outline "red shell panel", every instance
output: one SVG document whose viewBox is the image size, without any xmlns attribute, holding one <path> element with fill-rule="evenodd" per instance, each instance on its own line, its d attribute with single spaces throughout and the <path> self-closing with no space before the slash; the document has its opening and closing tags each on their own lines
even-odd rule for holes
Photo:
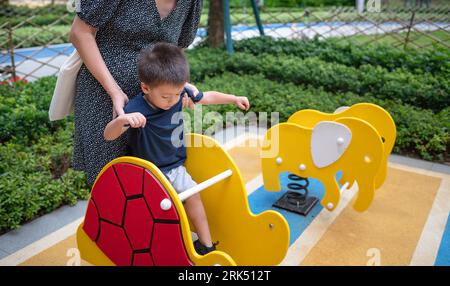
<svg viewBox="0 0 450 286">
<path fill-rule="evenodd" d="M 153 224 L 153 220 L 151 215 L 143 198 L 139 199 L 127 200 L 127 206 L 126 210 L 124 228 L 132 245 L 133 249 L 145 249 L 149 248 L 152 234 Z"/>
<path fill-rule="evenodd" d="M 154 229 L 153 238 L 152 243 L 151 250 L 155 265 L 160 266 L 190 266 L 191 263 L 186 254 L 184 247 L 180 230 L 180 225 L 176 224 L 156 223 Z"/>
<path fill-rule="evenodd" d="M 126 196 L 130 196 L 142 194 L 143 172 L 144 172 L 142 167 L 130 164 L 123 163 L 119 163 L 114 165 L 114 167 L 124 190 Z"/>
<path fill-rule="evenodd" d="M 172 201 L 162 185 L 159 182 L 149 171 L 145 170 L 144 179 L 144 196 L 148 204 L 154 218 L 154 219 L 169 220 L 178 220 L 178 216 Z M 172 203 L 172 207 L 168 210 L 161 210 L 160 204 L 163 199 L 169 199 Z"/>
<path fill-rule="evenodd" d="M 95 241 L 98 235 L 99 229 L 99 218 L 97 209 L 93 201 L 89 199 L 89 201 L 84 221 L 84 225 L 83 228 L 86 233 L 91 239 L 91 240 Z"/>
<path fill-rule="evenodd" d="M 155 265 L 162 266 L 167 265 L 188 266 L 192 264 L 188 258 L 184 247 L 179 223 L 171 223 L 157 222 L 153 220 L 166 220 L 179 221 L 178 215 L 172 201 L 164 188 L 151 172 L 140 167 L 125 163 L 121 163 L 108 168 L 99 178 L 92 191 L 92 198 L 89 202 L 84 224 L 84 230 L 93 241 L 98 236 L 97 246 L 117 265 L 137 265 L 148 266 Z M 166 211 L 161 209 L 160 204 L 163 199 L 169 199 L 172 203 L 172 207 Z M 143 188 L 143 197 L 139 198 L 126 199 L 124 191 L 128 197 L 141 194 Z M 133 254 L 133 250 L 149 249 L 151 253 L 141 252 Z M 118 176 L 121 182 L 124 190 L 120 187 Z M 125 219 L 123 221 L 123 215 L 126 209 Z"/>
<path fill-rule="evenodd" d="M 134 256 L 133 266 L 154 266 L 153 262 L 151 258 L 150 253 L 136 253 Z"/>
<path fill-rule="evenodd" d="M 109 167 L 100 177 L 94 186 L 92 192 L 92 196 L 96 204 L 99 215 L 102 219 L 107 220 L 116 224 L 121 225 L 122 223 L 123 215 L 125 204 L 125 197 L 112 167 Z"/>
<path fill-rule="evenodd" d="M 130 245 L 126 237 L 123 229 L 109 223 L 102 221 L 101 224 L 101 230 L 99 238 L 97 244 L 106 256 L 108 256 L 116 265 L 121 266 L 130 266 L 132 261 L 132 250 Z"/>
</svg>

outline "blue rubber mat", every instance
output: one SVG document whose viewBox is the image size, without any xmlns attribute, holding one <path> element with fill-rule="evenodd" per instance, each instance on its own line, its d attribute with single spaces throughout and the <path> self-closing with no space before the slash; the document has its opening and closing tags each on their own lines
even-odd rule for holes
<svg viewBox="0 0 450 286">
<path fill-rule="evenodd" d="M 289 173 L 280 173 L 280 181 L 282 189 L 281 192 L 269 192 L 264 189 L 264 186 L 262 186 L 252 193 L 248 198 L 250 207 L 253 213 L 258 214 L 267 210 L 273 210 L 282 214 L 289 224 L 290 232 L 290 245 L 292 245 L 322 210 L 323 208 L 320 202 L 324 195 L 324 187 L 322 183 L 315 179 L 309 178 L 310 183 L 308 189 L 311 196 L 319 197 L 319 202 L 317 203 L 306 217 L 301 215 L 284 210 L 272 207 L 272 204 L 276 202 L 288 189 L 287 184 L 295 181 L 291 181 L 288 177 Z"/>
<path fill-rule="evenodd" d="M 446 226 L 441 242 L 440 246 L 435 263 L 436 266 L 450 266 L 450 212 L 448 217 Z"/>
</svg>

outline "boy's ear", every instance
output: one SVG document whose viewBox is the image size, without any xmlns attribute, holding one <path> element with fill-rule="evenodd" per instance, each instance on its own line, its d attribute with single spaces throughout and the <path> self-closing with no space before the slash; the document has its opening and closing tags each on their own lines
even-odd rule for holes
<svg viewBox="0 0 450 286">
<path fill-rule="evenodd" d="M 144 94 L 148 94 L 150 90 L 150 87 L 146 84 L 143 82 L 141 82 L 141 88 Z"/>
</svg>

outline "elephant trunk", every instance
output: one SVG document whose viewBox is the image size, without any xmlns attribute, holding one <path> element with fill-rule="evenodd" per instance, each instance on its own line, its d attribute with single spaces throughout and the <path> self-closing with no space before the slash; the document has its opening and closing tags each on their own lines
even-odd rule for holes
<svg viewBox="0 0 450 286">
<path fill-rule="evenodd" d="M 373 200 L 374 196 L 375 189 L 374 178 L 372 177 L 364 177 L 366 178 L 361 178 L 357 181 L 358 183 L 358 191 L 356 199 L 353 206 L 356 211 L 362 212 L 366 210 L 370 205 Z"/>
</svg>

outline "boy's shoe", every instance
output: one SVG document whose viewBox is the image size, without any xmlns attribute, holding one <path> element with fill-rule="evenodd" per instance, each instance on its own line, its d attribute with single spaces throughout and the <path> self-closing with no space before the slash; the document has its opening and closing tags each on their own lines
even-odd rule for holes
<svg viewBox="0 0 450 286">
<path fill-rule="evenodd" d="M 199 241 L 201 240 L 196 240 L 194 243 L 194 247 L 197 253 L 201 255 L 206 255 L 206 254 L 215 250 L 216 250 L 216 247 L 215 247 L 218 243 L 213 244 L 211 247 L 208 247 L 204 245 Z"/>
</svg>

